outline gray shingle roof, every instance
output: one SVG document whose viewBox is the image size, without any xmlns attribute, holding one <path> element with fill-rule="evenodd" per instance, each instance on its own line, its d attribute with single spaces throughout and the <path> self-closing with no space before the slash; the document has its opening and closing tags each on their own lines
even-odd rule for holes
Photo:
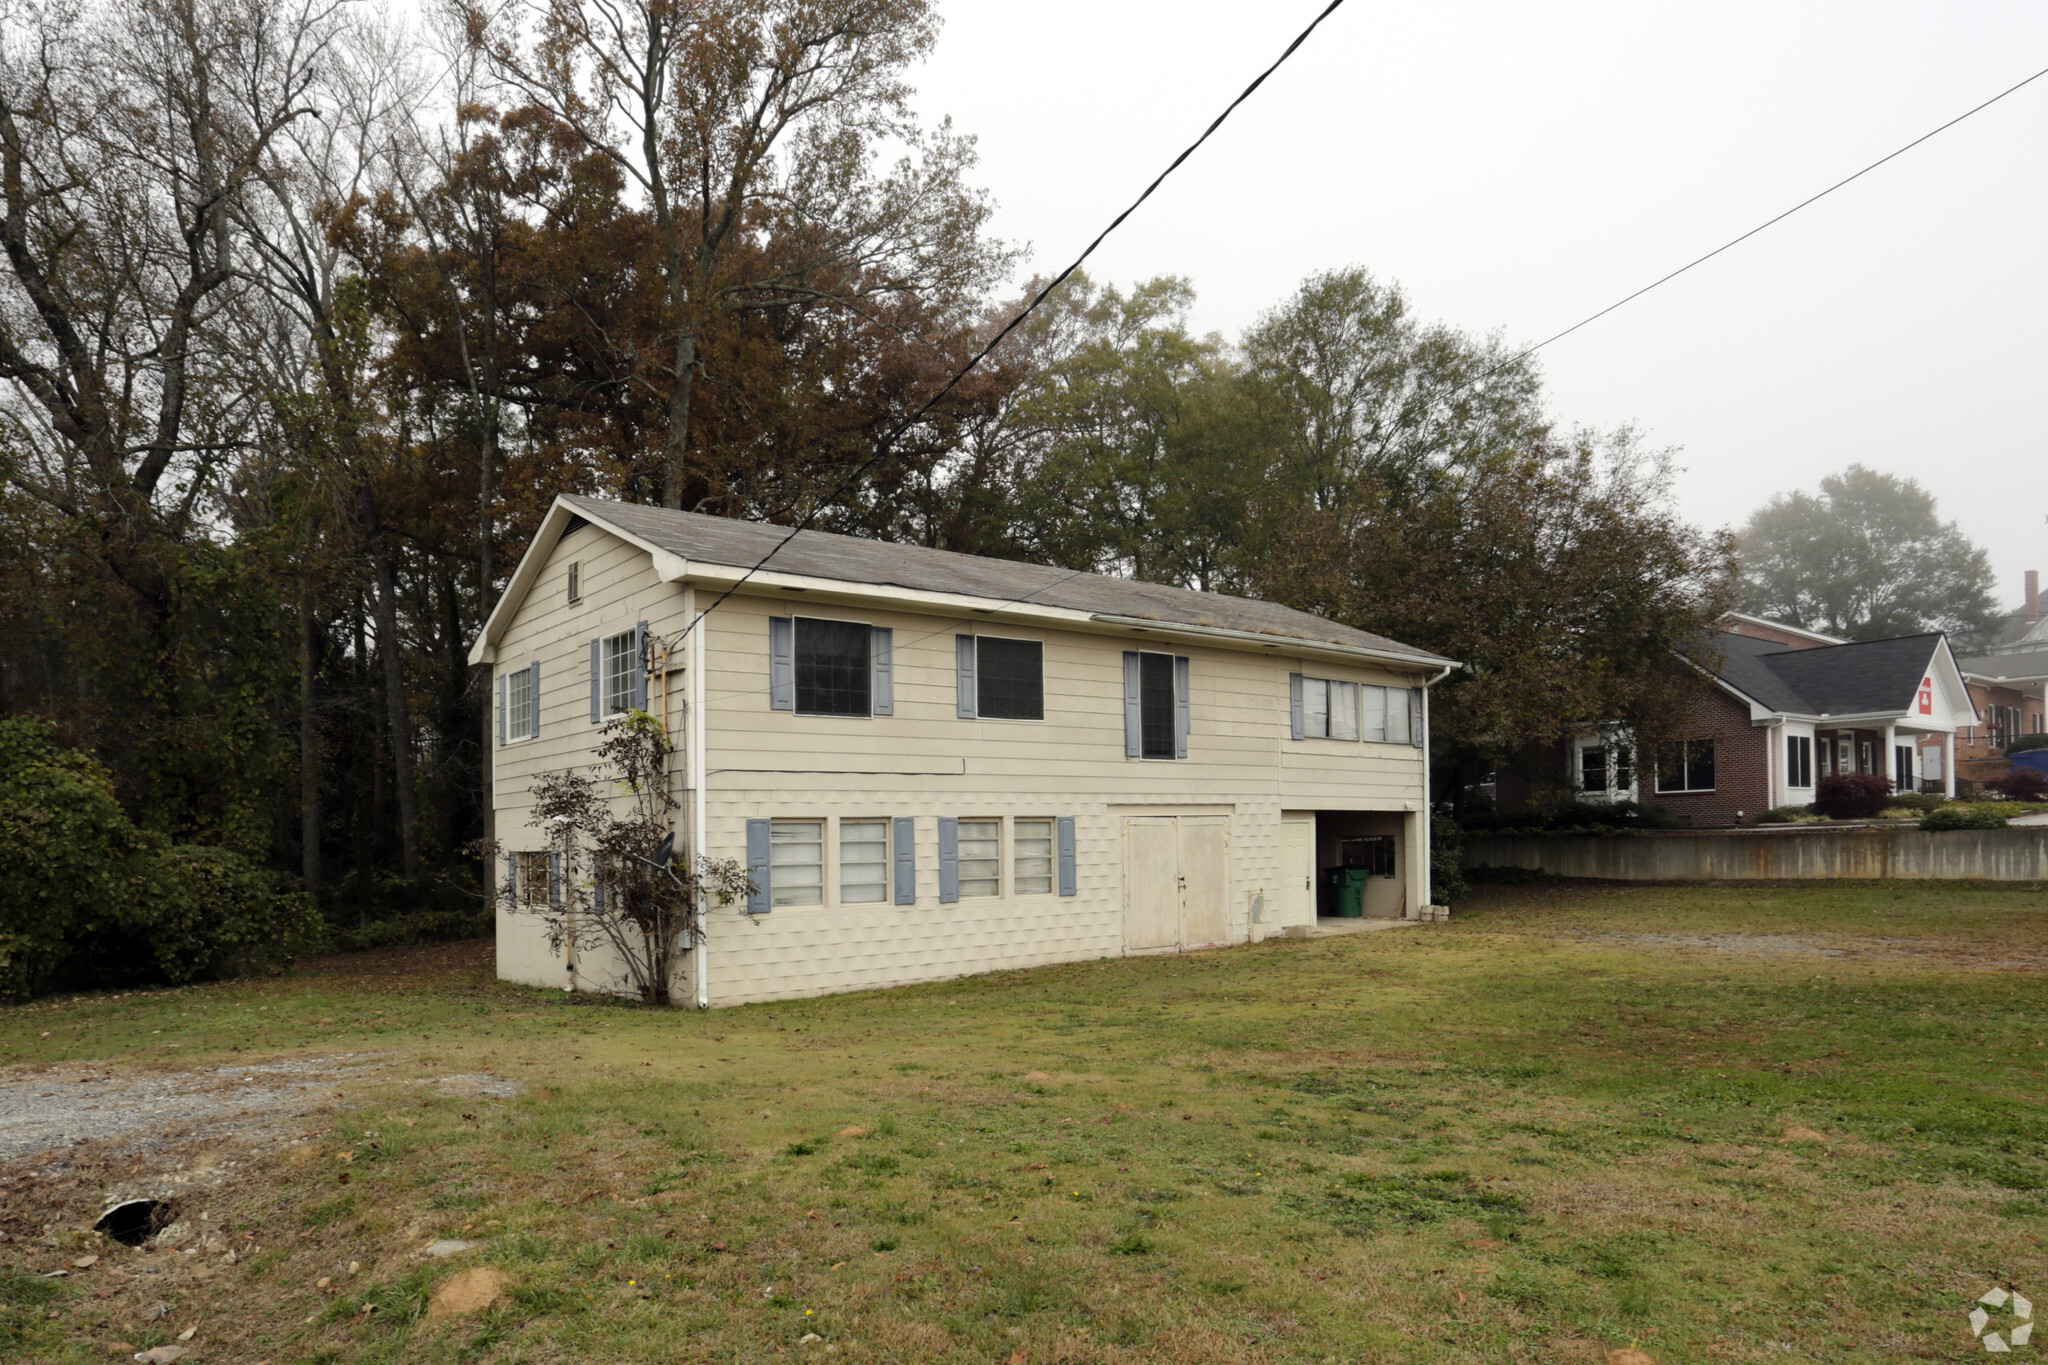
<svg viewBox="0 0 2048 1365">
<path fill-rule="evenodd" d="M 1960 660 L 1958 665 L 1967 676 L 2018 680 L 2048 677 L 2048 646 L 2003 652 Z"/>
<path fill-rule="evenodd" d="M 775 555 L 767 571 L 1054 607 L 1107 616 L 1234 631 L 1366 649 L 1437 665 L 1452 662 L 1440 656 L 1275 603 L 1085 572 L 806 530 Z M 691 561 L 750 568 L 788 534 L 785 527 L 578 496 L 562 498 L 574 510 Z"/>
<path fill-rule="evenodd" d="M 1738 691 L 1775 711 L 1806 715 L 1846 715 L 1909 711 L 1941 635 L 1936 633 L 1800 649 L 1746 636 L 1716 633 L 1709 647 L 1722 655 L 1715 673 Z"/>
</svg>

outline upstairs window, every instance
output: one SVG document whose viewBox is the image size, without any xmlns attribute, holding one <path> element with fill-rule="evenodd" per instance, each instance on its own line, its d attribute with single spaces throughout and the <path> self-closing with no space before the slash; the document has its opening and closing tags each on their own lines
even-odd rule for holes
<svg viewBox="0 0 2048 1365">
<path fill-rule="evenodd" d="M 569 603 L 578 603 L 581 599 L 581 585 L 580 562 L 572 562 L 567 566 L 566 581 L 566 598 Z"/>
<path fill-rule="evenodd" d="M 636 632 L 628 630 L 602 639 L 600 657 L 600 692 L 603 715 L 621 715 L 633 708 L 636 692 L 633 675 L 636 663 Z"/>
<path fill-rule="evenodd" d="M 872 628 L 866 624 L 799 617 L 795 619 L 795 710 L 800 714 L 868 716 L 871 712 L 871 664 Z"/>
<path fill-rule="evenodd" d="M 1175 695 L 1173 656 L 1146 652 L 1139 655 L 1140 675 L 1140 703 L 1141 757 L 1149 759 L 1171 759 L 1176 756 L 1175 733 Z"/>
<path fill-rule="evenodd" d="M 1715 791 L 1715 742 L 1711 739 L 1690 739 L 1667 745 L 1660 754 L 1657 769 L 1657 790 L 1661 793 L 1706 792 Z M 1844 741 L 1842 757 L 1847 761 L 1848 749 Z"/>
<path fill-rule="evenodd" d="M 1330 680 L 1291 674 L 1290 681 L 1291 734 L 1294 739 L 1323 738 L 1409 745 L 1415 732 L 1410 716 L 1416 694 L 1409 689 Z"/>
<path fill-rule="evenodd" d="M 1043 644 L 1039 641 L 987 636 L 957 636 L 959 714 L 964 718 L 1040 720 L 1044 719 Z"/>
<path fill-rule="evenodd" d="M 505 675 L 503 703 L 506 741 L 531 739 L 536 733 L 536 722 L 535 670 L 526 667 Z"/>
</svg>

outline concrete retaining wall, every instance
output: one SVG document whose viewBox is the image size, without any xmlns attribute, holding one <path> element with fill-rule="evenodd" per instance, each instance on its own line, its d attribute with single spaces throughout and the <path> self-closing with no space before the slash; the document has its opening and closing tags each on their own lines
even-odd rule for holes
<svg viewBox="0 0 2048 1365">
<path fill-rule="evenodd" d="M 1682 881 L 1852 878 L 1871 879 L 2048 880 L 2048 828 L 2030 827 L 1975 831 L 1924 832 L 1913 828 L 1794 829 L 1651 833 L 1598 837 L 1468 837 L 1463 848 L 1465 864 L 1536 869 L 1564 877 L 1645 881 Z"/>
</svg>

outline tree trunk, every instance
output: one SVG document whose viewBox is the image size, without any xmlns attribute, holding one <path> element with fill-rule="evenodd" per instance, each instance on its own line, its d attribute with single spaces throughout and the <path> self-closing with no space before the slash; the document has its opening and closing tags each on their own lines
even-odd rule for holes
<svg viewBox="0 0 2048 1365">
<path fill-rule="evenodd" d="M 306 892 L 317 895 L 321 881 L 321 838 L 324 825 L 321 796 L 321 754 L 315 703 L 316 656 L 315 626 L 308 597 L 310 585 L 301 583 L 299 610 L 299 709 L 302 869 L 302 879 Z"/>
<path fill-rule="evenodd" d="M 397 588 L 390 553 L 381 529 L 381 521 L 374 493 L 366 484 L 359 487 L 358 500 L 365 540 L 372 560 L 375 583 L 373 607 L 385 693 L 385 703 L 403 876 L 410 882 L 418 877 L 417 793 L 414 784 L 410 744 L 411 730 L 397 607 Z"/>
</svg>

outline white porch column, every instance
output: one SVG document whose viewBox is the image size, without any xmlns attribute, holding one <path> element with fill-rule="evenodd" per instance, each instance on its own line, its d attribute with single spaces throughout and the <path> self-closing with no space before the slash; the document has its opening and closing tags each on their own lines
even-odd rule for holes
<svg viewBox="0 0 2048 1365">
<path fill-rule="evenodd" d="M 1896 726 L 1889 722 L 1882 729 L 1882 749 L 1879 759 L 1879 774 L 1888 774 L 1892 780 L 1894 793 L 1900 790 L 1901 775 L 1898 771 L 1896 751 Z"/>
<path fill-rule="evenodd" d="M 1952 728 L 1944 732 L 1942 742 L 1944 795 L 1952 800 L 1956 794 L 1956 756 L 1955 733 Z"/>
</svg>

